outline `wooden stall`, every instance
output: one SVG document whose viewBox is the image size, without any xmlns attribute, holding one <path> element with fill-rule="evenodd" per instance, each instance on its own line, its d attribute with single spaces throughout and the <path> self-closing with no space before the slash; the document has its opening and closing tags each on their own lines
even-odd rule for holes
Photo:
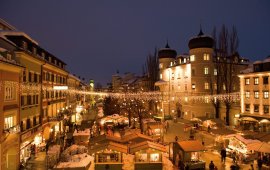
<svg viewBox="0 0 270 170">
<path fill-rule="evenodd" d="M 143 142 L 137 143 L 130 146 L 130 152 L 131 154 L 135 154 L 135 170 L 142 170 L 140 169 L 147 170 L 154 170 L 152 169 L 158 170 L 162 170 L 163 166 L 162 161 L 162 156 L 165 151 L 166 153 L 166 148 L 162 145 L 153 142 L 145 141 Z"/>
<path fill-rule="evenodd" d="M 205 162 L 200 159 L 201 151 L 202 153 L 205 149 L 201 142 L 196 140 L 188 140 L 186 141 L 174 142 L 172 146 L 173 154 L 173 161 L 176 166 L 181 167 L 189 167 L 189 169 L 205 169 Z"/>
</svg>

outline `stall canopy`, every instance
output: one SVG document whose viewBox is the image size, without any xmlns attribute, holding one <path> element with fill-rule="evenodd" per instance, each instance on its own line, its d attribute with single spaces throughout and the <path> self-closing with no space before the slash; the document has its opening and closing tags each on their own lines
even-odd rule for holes
<svg viewBox="0 0 270 170">
<path fill-rule="evenodd" d="M 270 153 L 270 144 L 269 144 L 265 142 L 257 142 L 259 143 L 254 143 L 247 145 L 247 147 L 249 150 L 253 150 L 258 152 L 269 153 Z"/>
<path fill-rule="evenodd" d="M 137 143 L 130 146 L 130 153 L 134 153 L 141 150 L 148 149 L 148 148 L 158 150 L 162 152 L 166 152 L 166 150 L 165 146 L 162 145 L 157 143 L 146 141 L 138 143 Z"/>
<path fill-rule="evenodd" d="M 270 124 L 270 121 L 267 119 L 263 119 L 258 123 Z"/>
<path fill-rule="evenodd" d="M 254 118 L 250 117 L 243 117 L 239 120 L 242 121 L 248 121 L 253 122 L 257 122 L 259 121 Z"/>
<path fill-rule="evenodd" d="M 182 141 L 178 142 L 178 144 L 182 149 L 183 151 L 187 152 L 191 152 L 204 151 L 205 149 L 205 147 L 201 144 L 202 143 L 196 140 L 189 140 L 187 141 Z"/>
</svg>

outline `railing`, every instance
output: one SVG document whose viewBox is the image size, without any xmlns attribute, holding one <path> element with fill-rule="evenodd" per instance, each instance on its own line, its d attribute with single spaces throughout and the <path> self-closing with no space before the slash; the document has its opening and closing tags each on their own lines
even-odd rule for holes
<svg viewBox="0 0 270 170">
<path fill-rule="evenodd" d="M 20 131 L 20 126 L 18 125 L 11 127 L 7 129 L 2 130 L 4 131 L 4 133 L 14 134 L 19 133 L 20 133 L 21 129 Z"/>
</svg>

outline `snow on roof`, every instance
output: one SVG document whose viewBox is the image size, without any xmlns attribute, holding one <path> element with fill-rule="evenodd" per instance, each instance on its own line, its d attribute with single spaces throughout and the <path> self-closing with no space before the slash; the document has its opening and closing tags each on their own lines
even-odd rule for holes
<svg viewBox="0 0 270 170">
<path fill-rule="evenodd" d="M 6 52 L 7 50 L 8 49 L 1 48 L 0 46 L 0 52 Z"/>
<path fill-rule="evenodd" d="M 1 37 L 9 41 L 6 37 L 7 36 L 23 36 L 30 40 L 31 42 L 37 45 L 38 45 L 38 43 L 30 37 L 30 36 L 23 32 L 19 31 L 10 31 L 6 30 L 4 31 L 0 31 L 0 37 Z"/>
<path fill-rule="evenodd" d="M 90 165 L 91 161 L 95 160 L 94 159 L 93 157 L 89 155 L 84 153 L 85 154 L 79 154 L 72 156 L 72 162 L 61 162 L 53 168 L 55 169 L 70 168 L 75 168 L 86 167 Z"/>
<path fill-rule="evenodd" d="M 261 64 L 263 62 L 259 60 L 256 61 L 252 64 Z"/>
<path fill-rule="evenodd" d="M 232 135 L 228 135 L 224 138 L 232 138 L 233 137 L 239 140 L 245 144 L 247 145 L 248 144 L 252 143 L 261 142 L 259 140 L 247 139 L 246 139 L 240 135 L 236 134 L 230 134 Z"/>
<path fill-rule="evenodd" d="M 160 144 L 148 141 L 143 141 L 143 142 L 132 144 L 130 147 L 130 153 L 134 153 L 138 151 L 150 148 L 161 151 L 162 152 L 166 152 L 166 150 L 165 146 L 164 146 Z"/>
<path fill-rule="evenodd" d="M 178 144 L 183 150 L 187 152 L 191 152 L 204 151 L 205 149 L 205 148 L 202 144 L 202 143 L 196 140 L 189 140 L 187 141 L 182 141 L 178 142 Z"/>
<path fill-rule="evenodd" d="M 77 130 L 74 131 L 73 136 L 90 136 L 90 129 L 86 129 L 83 131 L 79 131 L 81 130 L 75 131 Z"/>
</svg>

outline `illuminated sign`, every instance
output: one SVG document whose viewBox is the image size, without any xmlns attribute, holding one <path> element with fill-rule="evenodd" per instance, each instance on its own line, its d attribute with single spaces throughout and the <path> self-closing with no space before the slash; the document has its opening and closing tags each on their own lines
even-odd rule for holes
<svg viewBox="0 0 270 170">
<path fill-rule="evenodd" d="M 53 86 L 53 89 L 56 90 L 68 90 L 68 86 Z"/>
</svg>

